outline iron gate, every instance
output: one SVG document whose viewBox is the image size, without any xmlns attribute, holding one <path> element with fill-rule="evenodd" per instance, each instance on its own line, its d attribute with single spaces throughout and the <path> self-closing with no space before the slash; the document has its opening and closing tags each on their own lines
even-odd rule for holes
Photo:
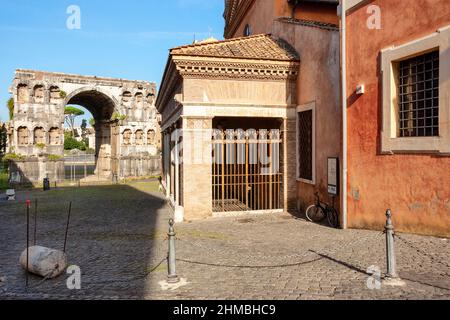
<svg viewBox="0 0 450 320">
<path fill-rule="evenodd" d="M 232 212 L 272 210 L 282 209 L 281 192 L 283 179 L 280 169 L 280 149 L 282 141 L 280 131 L 263 129 L 257 130 L 224 130 L 214 129 L 213 134 L 213 157 L 212 174 L 213 212 Z"/>
</svg>

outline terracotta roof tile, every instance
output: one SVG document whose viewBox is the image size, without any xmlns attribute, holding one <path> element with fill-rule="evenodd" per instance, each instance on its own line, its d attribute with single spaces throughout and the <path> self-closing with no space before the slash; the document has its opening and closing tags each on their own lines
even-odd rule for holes
<svg viewBox="0 0 450 320">
<path fill-rule="evenodd" d="M 199 43 L 191 45 L 178 47 L 171 50 L 171 55 L 202 56 L 206 57 L 229 58 L 252 59 L 264 60 L 295 61 L 300 60 L 297 52 L 288 43 L 281 39 L 276 39 L 267 34 L 262 34 L 248 37 L 238 38 L 212 42 Z"/>
</svg>

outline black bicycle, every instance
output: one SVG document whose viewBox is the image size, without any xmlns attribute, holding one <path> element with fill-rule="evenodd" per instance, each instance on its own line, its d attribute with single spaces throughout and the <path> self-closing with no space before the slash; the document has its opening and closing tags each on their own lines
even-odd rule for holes
<svg viewBox="0 0 450 320">
<path fill-rule="evenodd" d="M 317 223 L 322 221 L 326 218 L 330 226 L 334 228 L 339 228 L 339 216 L 337 211 L 334 207 L 335 198 L 333 196 L 333 203 L 331 206 L 324 202 L 320 201 L 320 197 L 318 191 L 315 195 L 316 199 L 316 203 L 307 208 L 306 212 L 306 216 L 309 221 Z"/>
</svg>

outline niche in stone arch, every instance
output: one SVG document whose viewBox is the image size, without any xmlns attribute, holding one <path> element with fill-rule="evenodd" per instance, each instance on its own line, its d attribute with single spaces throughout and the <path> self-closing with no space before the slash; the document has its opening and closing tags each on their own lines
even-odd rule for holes
<svg viewBox="0 0 450 320">
<path fill-rule="evenodd" d="M 125 131 L 124 129 L 123 136 L 123 145 L 131 145 L 131 138 L 132 134 L 131 130 L 127 129 Z"/>
<path fill-rule="evenodd" d="M 60 129 L 58 128 L 51 128 L 49 132 L 49 144 L 53 146 L 58 145 L 60 145 L 61 137 L 60 133 Z"/>
<path fill-rule="evenodd" d="M 40 144 L 44 144 L 46 143 L 45 134 L 45 130 L 41 127 L 37 127 L 39 128 L 35 128 L 34 133 L 34 143 L 35 145 Z"/>
<path fill-rule="evenodd" d="M 22 146 L 28 145 L 29 143 L 29 137 L 28 128 L 26 127 L 19 127 L 18 130 L 18 144 Z"/>
<path fill-rule="evenodd" d="M 155 95 L 151 93 L 149 94 L 148 94 L 146 98 L 147 102 L 150 106 L 152 106 L 154 102 L 154 99 Z"/>
<path fill-rule="evenodd" d="M 149 145 L 153 145 L 155 143 L 156 133 L 154 130 L 149 130 L 147 134 L 147 144 Z"/>
<path fill-rule="evenodd" d="M 55 86 L 52 86 L 50 89 L 50 102 L 55 104 L 59 102 L 61 98 L 60 94 L 60 90 L 59 87 Z"/>
<path fill-rule="evenodd" d="M 131 92 L 127 91 L 125 91 L 122 96 L 122 104 L 126 106 L 130 106 L 131 104 L 132 96 Z"/>
<path fill-rule="evenodd" d="M 136 105 L 138 108 L 142 108 L 143 107 L 142 102 L 143 104 L 143 94 L 139 92 L 137 93 L 136 93 L 135 97 Z"/>
<path fill-rule="evenodd" d="M 136 145 L 143 145 L 144 143 L 144 134 L 143 130 L 137 130 L 135 134 L 136 141 Z"/>
<path fill-rule="evenodd" d="M 34 99 L 34 103 L 44 103 L 45 97 L 45 93 L 44 88 L 42 85 L 38 85 L 34 87 L 34 94 L 33 92 Z"/>
<path fill-rule="evenodd" d="M 17 96 L 19 104 L 20 103 L 28 103 L 29 101 L 29 99 L 28 86 L 24 84 L 19 84 L 17 91 Z"/>
</svg>

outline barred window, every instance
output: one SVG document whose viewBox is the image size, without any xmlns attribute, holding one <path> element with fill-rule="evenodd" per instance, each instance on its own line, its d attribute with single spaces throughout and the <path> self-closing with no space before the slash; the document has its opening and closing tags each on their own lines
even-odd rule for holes
<svg viewBox="0 0 450 320">
<path fill-rule="evenodd" d="M 313 110 L 306 110 L 308 111 L 299 112 L 298 115 L 298 170 L 299 178 L 309 181 L 313 181 L 313 115 Z"/>
<path fill-rule="evenodd" d="M 400 137 L 426 137 L 439 136 L 439 50 L 399 62 L 399 133 Z"/>
</svg>

